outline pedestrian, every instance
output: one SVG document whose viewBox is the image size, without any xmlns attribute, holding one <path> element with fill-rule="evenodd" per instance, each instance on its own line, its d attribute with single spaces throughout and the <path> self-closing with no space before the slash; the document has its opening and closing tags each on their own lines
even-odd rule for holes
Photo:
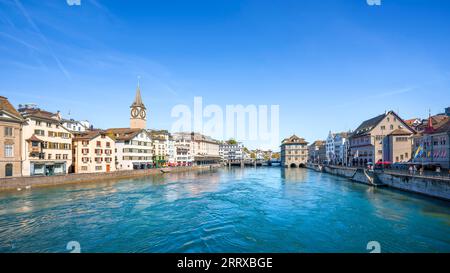
<svg viewBox="0 0 450 273">
<path fill-rule="evenodd" d="M 413 175 L 415 175 L 417 171 L 417 168 L 415 164 L 413 167 Z"/>
<path fill-rule="evenodd" d="M 439 176 L 441 175 L 441 170 L 440 166 L 437 166 L 436 169 L 436 175 Z"/>
<path fill-rule="evenodd" d="M 412 174 L 413 172 L 413 168 L 411 165 L 409 168 L 409 174 Z"/>
<path fill-rule="evenodd" d="M 423 170 L 424 172 L 423 167 L 423 165 L 419 170 L 419 175 L 422 176 L 423 174 Z"/>
</svg>

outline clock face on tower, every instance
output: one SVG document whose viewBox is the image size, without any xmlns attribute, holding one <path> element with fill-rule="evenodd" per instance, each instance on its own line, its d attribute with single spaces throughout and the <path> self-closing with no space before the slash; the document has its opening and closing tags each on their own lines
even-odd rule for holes
<svg viewBox="0 0 450 273">
<path fill-rule="evenodd" d="M 140 117 L 143 119 L 147 118 L 146 117 L 146 111 L 143 109 L 140 113 Z"/>
<path fill-rule="evenodd" d="M 131 111 L 131 115 L 133 118 L 137 118 L 139 115 L 139 109 L 137 108 L 132 108 Z"/>
</svg>

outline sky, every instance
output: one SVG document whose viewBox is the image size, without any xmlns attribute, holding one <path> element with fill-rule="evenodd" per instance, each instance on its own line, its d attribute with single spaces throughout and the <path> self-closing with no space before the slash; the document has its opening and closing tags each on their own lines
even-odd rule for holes
<svg viewBox="0 0 450 273">
<path fill-rule="evenodd" d="M 61 111 L 64 117 L 91 121 L 97 128 L 129 127 L 129 107 L 133 100 L 139 76 L 143 101 L 148 109 L 148 128 L 170 129 L 175 120 L 170 114 L 174 106 L 180 104 L 193 106 L 194 96 L 202 97 L 204 105 L 215 104 L 224 108 L 228 105 L 279 105 L 280 112 L 279 135 L 280 140 L 295 133 L 309 141 L 326 138 L 329 131 L 345 131 L 356 128 L 362 121 L 390 110 L 397 111 L 402 118 L 427 117 L 428 113 L 440 113 L 450 105 L 450 0 L 381 0 L 381 6 L 370 6 L 363 0 L 287 0 L 277 1 L 255 0 L 147 0 L 143 1 L 81 0 L 79 5 L 69 5 L 66 0 L 0 0 L 0 95 L 8 97 L 13 104 L 36 103 L 40 108 L 50 111 Z M 262 143 L 250 142 L 250 148 L 257 148 Z"/>
</svg>

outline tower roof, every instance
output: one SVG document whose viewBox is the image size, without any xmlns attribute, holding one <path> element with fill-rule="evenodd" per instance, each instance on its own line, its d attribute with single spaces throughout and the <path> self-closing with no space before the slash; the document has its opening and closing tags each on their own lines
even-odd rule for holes
<svg viewBox="0 0 450 273">
<path fill-rule="evenodd" d="M 136 93 L 134 101 L 131 106 L 132 107 L 137 107 L 135 106 L 141 107 L 145 109 L 145 105 L 143 104 L 141 96 L 140 87 L 139 82 L 136 90 Z"/>
</svg>

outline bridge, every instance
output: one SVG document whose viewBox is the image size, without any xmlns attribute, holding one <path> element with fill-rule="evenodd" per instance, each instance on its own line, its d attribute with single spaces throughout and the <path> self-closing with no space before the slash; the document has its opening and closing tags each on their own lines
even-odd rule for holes
<svg viewBox="0 0 450 273">
<path fill-rule="evenodd" d="M 244 160 L 240 159 L 236 159 L 234 160 L 227 160 L 223 161 L 223 164 L 227 166 L 242 166 L 240 167 L 249 166 L 280 166 L 282 161 L 275 159 L 266 160 L 262 159 L 246 159 Z"/>
</svg>

